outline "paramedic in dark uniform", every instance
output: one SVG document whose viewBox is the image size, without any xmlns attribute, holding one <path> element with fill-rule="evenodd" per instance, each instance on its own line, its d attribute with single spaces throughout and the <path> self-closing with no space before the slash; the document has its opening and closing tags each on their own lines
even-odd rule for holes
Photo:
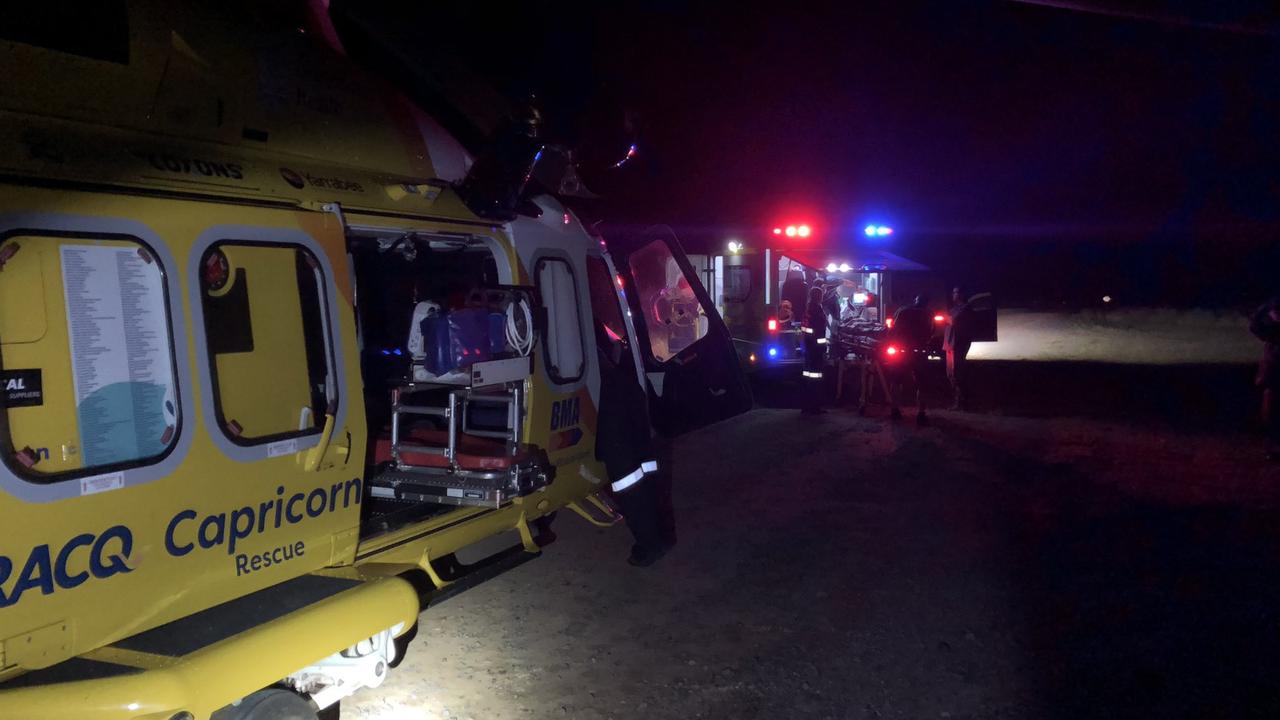
<svg viewBox="0 0 1280 720">
<path fill-rule="evenodd" d="M 921 426 L 929 425 L 926 410 L 924 380 L 927 373 L 927 348 L 929 339 L 933 333 L 932 318 L 928 308 L 928 297 L 922 294 L 916 296 L 913 304 L 899 309 L 895 316 L 891 337 L 899 352 L 900 364 L 895 385 L 899 385 L 904 378 L 906 373 L 910 372 L 916 385 L 917 407 L 917 424 Z M 894 396 L 892 415 L 895 419 L 901 416 L 896 398 L 900 393 L 895 391 Z"/>
<path fill-rule="evenodd" d="M 952 387 L 953 395 L 953 403 L 951 410 L 967 410 L 968 374 L 967 357 L 972 341 L 972 320 L 973 312 L 961 286 L 952 289 L 951 301 L 944 336 L 947 375 Z"/>
<path fill-rule="evenodd" d="M 804 386 L 804 403 L 802 414 L 819 414 L 824 411 L 820 409 L 827 344 L 827 313 L 822 304 L 823 290 L 817 286 L 809 290 L 803 329 L 804 349 L 804 367 L 802 374 Z"/>
<path fill-rule="evenodd" d="M 595 323 L 598 354 L 600 361 L 600 388 L 595 456 L 605 464 L 611 496 L 624 516 L 635 541 L 627 562 L 644 568 L 658 561 L 671 547 L 664 538 L 658 480 L 655 476 L 658 469 L 650 430 L 647 395 L 639 380 L 631 351 L 623 342 L 610 338 L 599 321 Z"/>
<path fill-rule="evenodd" d="M 1280 460 L 1280 295 L 1258 308 L 1251 317 L 1250 332 L 1265 344 L 1255 383 L 1262 391 L 1262 417 L 1267 435 L 1266 457 L 1270 460 Z"/>
</svg>

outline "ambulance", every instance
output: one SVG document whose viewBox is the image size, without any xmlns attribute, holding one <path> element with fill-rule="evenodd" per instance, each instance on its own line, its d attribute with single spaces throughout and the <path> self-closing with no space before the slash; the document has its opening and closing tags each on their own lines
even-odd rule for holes
<svg viewBox="0 0 1280 720">
<path fill-rule="evenodd" d="M 600 495 L 608 481 L 594 451 L 600 371 L 595 339 L 602 332 L 632 351 L 658 429 L 671 436 L 746 411 L 751 401 L 726 328 L 673 233 L 659 226 L 616 243 L 591 235 L 569 208 L 528 181 L 542 147 L 520 161 L 473 158 L 414 105 L 346 60 L 321 3 L 302 4 L 296 19 L 270 3 L 184 5 L 135 0 L 76 5 L 73 29 L 51 34 L 49 24 L 71 20 L 51 2 L 0 25 L 0 469 L 0 720 L 244 720 L 337 717 L 342 698 L 385 681 L 433 603 L 541 554 L 542 529 L 560 509 L 604 527 L 622 519 Z M 510 536 L 506 549 L 476 557 L 475 548 Z"/>
<path fill-rule="evenodd" d="M 740 362 L 749 373 L 776 378 L 800 374 L 804 364 L 803 324 L 810 288 L 817 287 L 824 290 L 824 305 L 829 315 L 828 339 L 833 345 L 842 316 L 856 311 L 859 322 L 884 329 L 900 306 L 910 304 L 917 293 L 928 292 L 939 312 L 946 305 L 945 286 L 928 267 L 880 247 L 833 236 L 832 231 L 804 222 L 792 222 L 730 240 L 718 253 L 691 256 L 731 334 Z"/>
</svg>

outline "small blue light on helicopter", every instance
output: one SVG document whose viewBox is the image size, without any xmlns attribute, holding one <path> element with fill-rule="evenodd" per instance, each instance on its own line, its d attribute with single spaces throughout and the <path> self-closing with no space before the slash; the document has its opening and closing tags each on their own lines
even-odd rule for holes
<svg viewBox="0 0 1280 720">
<path fill-rule="evenodd" d="M 769 347 L 767 351 L 769 358 L 776 358 L 779 351 L 777 347 Z"/>
</svg>

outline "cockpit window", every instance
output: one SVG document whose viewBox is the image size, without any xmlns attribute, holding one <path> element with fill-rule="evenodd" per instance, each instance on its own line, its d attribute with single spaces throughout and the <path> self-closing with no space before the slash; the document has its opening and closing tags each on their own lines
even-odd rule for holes
<svg viewBox="0 0 1280 720">
<path fill-rule="evenodd" d="M 0 39 L 94 59 L 123 64 L 129 63 L 129 30 L 126 0 L 97 0 L 93 2 L 55 2 L 33 2 L 13 3 L 11 8 L 7 6 L 0 24 Z"/>
</svg>

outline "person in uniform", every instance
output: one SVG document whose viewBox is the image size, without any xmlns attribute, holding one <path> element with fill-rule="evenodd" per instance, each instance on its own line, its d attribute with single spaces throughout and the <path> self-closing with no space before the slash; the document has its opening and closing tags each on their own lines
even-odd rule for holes
<svg viewBox="0 0 1280 720">
<path fill-rule="evenodd" d="M 1251 317 L 1250 332 L 1264 343 L 1263 351 L 1255 381 L 1262 393 L 1262 418 L 1267 437 L 1266 457 L 1274 462 L 1280 459 L 1280 399 L 1277 395 L 1280 391 L 1280 296 L 1276 296 L 1258 308 Z"/>
<path fill-rule="evenodd" d="M 804 340 L 804 368 L 802 372 L 805 388 L 802 414 L 819 414 L 823 412 L 820 406 L 827 347 L 827 313 L 823 305 L 823 290 L 819 287 L 812 287 L 809 291 L 802 331 Z"/>
<path fill-rule="evenodd" d="M 967 356 L 972 343 L 972 332 L 971 328 L 973 311 L 961 286 L 955 286 L 952 291 L 947 325 L 945 329 L 943 346 L 946 357 L 947 376 L 952 388 L 953 402 L 951 409 L 963 411 L 967 409 L 968 393 L 968 373 Z"/>
<path fill-rule="evenodd" d="M 601 375 L 595 457 L 605 464 L 611 496 L 625 518 L 635 541 L 627 562 L 635 566 L 648 567 L 658 560 L 672 547 L 664 532 L 658 482 L 655 476 L 658 471 L 648 412 L 648 397 L 640 382 L 630 349 L 622 342 L 609 337 L 598 320 L 595 324 Z"/>
<path fill-rule="evenodd" d="M 899 309 L 895 316 L 891 336 L 900 354 L 900 365 L 894 385 L 900 385 L 906 374 L 911 373 L 916 386 L 917 424 L 921 426 L 929 425 L 926 410 L 924 379 L 927 373 L 927 346 L 933 331 L 931 314 L 928 309 L 928 297 L 922 294 L 916 296 L 913 304 Z M 893 392 L 892 416 L 895 420 L 902 415 L 896 399 L 900 392 Z"/>
</svg>

